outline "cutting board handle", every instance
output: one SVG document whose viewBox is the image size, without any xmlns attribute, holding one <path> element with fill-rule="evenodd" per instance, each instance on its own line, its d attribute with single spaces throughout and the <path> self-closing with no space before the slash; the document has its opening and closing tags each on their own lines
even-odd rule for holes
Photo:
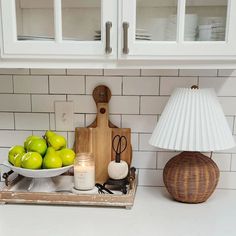
<svg viewBox="0 0 236 236">
<path fill-rule="evenodd" d="M 109 88 L 103 85 L 99 85 L 101 86 L 97 86 L 93 91 L 93 97 L 94 99 L 96 104 L 101 103 L 109 103 L 111 96 L 111 92 Z"/>
<path fill-rule="evenodd" d="M 109 127 L 109 117 L 108 104 L 111 97 L 111 92 L 109 88 L 103 85 L 99 85 L 101 86 L 97 86 L 93 91 L 93 97 L 97 106 L 97 126 L 100 127 Z"/>
</svg>

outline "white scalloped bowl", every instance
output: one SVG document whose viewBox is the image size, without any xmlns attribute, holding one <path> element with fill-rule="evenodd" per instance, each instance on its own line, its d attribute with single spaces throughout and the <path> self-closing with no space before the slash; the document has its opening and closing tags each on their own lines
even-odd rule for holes
<svg viewBox="0 0 236 236">
<path fill-rule="evenodd" d="M 63 167 L 59 168 L 49 169 L 42 169 L 34 170 L 17 167 L 14 166 L 7 161 L 3 163 L 3 165 L 9 168 L 14 171 L 14 172 L 19 174 L 25 177 L 34 178 L 48 178 L 58 176 L 64 173 L 69 170 L 69 169 L 73 167 L 73 165 Z"/>
</svg>

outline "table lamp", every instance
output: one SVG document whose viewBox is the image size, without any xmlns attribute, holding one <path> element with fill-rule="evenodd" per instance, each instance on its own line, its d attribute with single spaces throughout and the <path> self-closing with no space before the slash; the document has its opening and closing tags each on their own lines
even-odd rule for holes
<svg viewBox="0 0 236 236">
<path fill-rule="evenodd" d="M 206 201 L 214 191 L 217 185 L 219 178 L 219 170 L 216 164 L 211 158 L 212 152 L 231 148 L 235 146 L 235 142 L 222 109 L 217 99 L 217 97 L 213 89 L 199 89 L 196 85 L 189 88 L 177 88 L 171 96 L 155 128 L 149 141 L 150 144 L 158 148 L 173 150 L 182 152 L 168 161 L 164 168 L 163 175 L 164 183 L 168 191 L 173 198 L 178 201 L 188 203 L 200 203 Z M 199 152 L 211 152 L 211 156 L 209 157 Z"/>
</svg>

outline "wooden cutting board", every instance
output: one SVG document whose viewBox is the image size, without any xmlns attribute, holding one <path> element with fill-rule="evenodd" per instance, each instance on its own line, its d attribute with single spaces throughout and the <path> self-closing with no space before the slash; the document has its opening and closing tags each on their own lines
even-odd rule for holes
<svg viewBox="0 0 236 236">
<path fill-rule="evenodd" d="M 122 135 L 126 137 L 127 141 L 127 147 L 125 151 L 121 154 L 121 159 L 126 161 L 130 167 L 132 157 L 131 138 L 131 128 L 118 128 L 113 124 L 109 120 L 109 113 L 108 104 L 111 97 L 111 93 L 109 88 L 105 86 L 99 86 L 94 89 L 93 93 L 93 97 L 97 106 L 97 116 L 94 122 L 86 128 L 76 128 L 75 133 L 75 153 L 90 152 L 94 154 L 95 160 L 96 178 L 96 182 L 103 183 L 107 181 L 108 177 L 108 173 L 107 168 L 110 161 L 115 159 L 115 153 L 112 148 L 112 140 L 114 136 L 118 135 Z"/>
</svg>

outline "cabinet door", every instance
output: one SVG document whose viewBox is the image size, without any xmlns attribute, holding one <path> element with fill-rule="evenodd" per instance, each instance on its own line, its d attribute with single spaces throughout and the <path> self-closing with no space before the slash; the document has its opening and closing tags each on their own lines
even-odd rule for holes
<svg viewBox="0 0 236 236">
<path fill-rule="evenodd" d="M 67 58 L 96 59 L 113 58 L 117 57 L 117 0 L 25 0 L 1 0 L 1 7 L 3 31 L 3 57 L 58 58 Z"/>
<path fill-rule="evenodd" d="M 198 59 L 216 59 L 218 56 L 222 58 L 229 58 L 236 55 L 236 32 L 235 28 L 236 16 L 236 0 L 144 0 L 120 0 L 120 17 L 119 28 L 121 32 L 119 40 L 119 57 L 123 59 L 187 59 L 191 58 Z"/>
</svg>

